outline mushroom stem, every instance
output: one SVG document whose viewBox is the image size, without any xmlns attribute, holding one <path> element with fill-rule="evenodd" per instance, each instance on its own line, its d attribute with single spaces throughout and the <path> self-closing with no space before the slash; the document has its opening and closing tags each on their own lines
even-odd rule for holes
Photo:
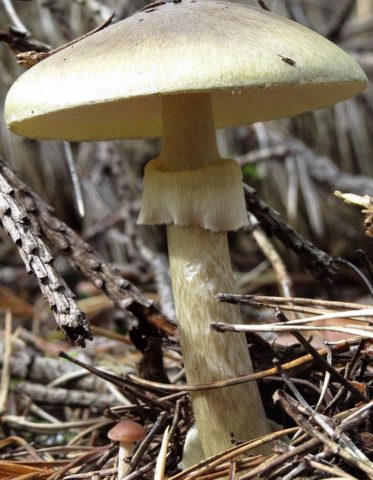
<svg viewBox="0 0 373 480">
<path fill-rule="evenodd" d="M 125 442 L 121 441 L 119 444 L 118 461 L 118 467 L 117 480 L 121 480 L 126 474 L 129 470 L 130 464 L 128 459 L 132 456 L 134 442 Z"/>
<path fill-rule="evenodd" d="M 208 383 L 249 373 L 252 369 L 245 337 L 227 333 L 221 334 L 210 330 L 210 323 L 217 320 L 230 323 L 241 322 L 239 309 L 235 306 L 216 302 L 215 295 L 220 292 L 231 292 L 235 291 L 229 255 L 226 231 L 214 232 L 194 225 L 180 226 L 176 224 L 167 227 L 171 276 L 183 356 L 188 382 L 192 384 Z M 164 146 L 159 160 L 162 170 L 182 171 L 203 169 L 222 160 L 218 154 L 210 96 L 206 94 L 167 96 L 162 103 Z M 234 439 L 246 440 L 266 434 L 269 428 L 256 383 L 251 383 L 224 389 L 194 393 L 191 398 L 205 456 L 213 455 L 231 446 Z M 207 171 L 204 191 L 196 191 L 194 201 L 199 202 L 200 195 L 209 196 L 210 180 Z M 238 188 L 240 201 L 243 194 L 240 181 L 225 185 L 226 189 Z M 213 195 L 210 199 L 211 203 L 219 203 L 222 199 Z M 216 205 L 211 205 L 212 210 L 216 209 Z M 237 192 L 232 192 L 234 199 Z"/>
<path fill-rule="evenodd" d="M 208 165 L 215 163 L 219 160 L 211 99 L 209 94 L 183 94 L 164 96 L 162 99 L 162 123 L 163 139 L 161 157 L 163 169 L 169 171 L 180 171 L 200 169 Z"/>
</svg>

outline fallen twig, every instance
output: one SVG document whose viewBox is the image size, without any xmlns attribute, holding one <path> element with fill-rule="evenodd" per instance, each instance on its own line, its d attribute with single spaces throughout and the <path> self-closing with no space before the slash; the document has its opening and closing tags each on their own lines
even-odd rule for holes
<svg viewBox="0 0 373 480">
<path fill-rule="evenodd" d="M 113 14 L 99 26 L 94 29 L 71 41 L 55 49 L 44 52 L 34 51 L 35 50 L 19 53 L 16 55 L 18 63 L 24 67 L 29 68 L 58 52 L 67 48 L 75 44 L 97 32 L 107 27 L 112 21 L 115 15 Z"/>
<path fill-rule="evenodd" d="M 0 172 L 0 217 L 4 228 L 18 248 L 20 255 L 26 266 L 27 271 L 35 274 L 40 288 L 55 316 L 58 326 L 74 344 L 84 346 L 86 340 L 92 339 L 89 327 L 89 323 L 85 315 L 79 308 L 75 300 L 73 293 L 53 266 L 53 256 L 49 248 L 41 237 L 40 232 L 31 225 L 26 210 L 16 197 L 14 188 Z"/>
<path fill-rule="evenodd" d="M 363 402 L 367 401 L 366 396 L 362 394 L 362 392 L 355 388 L 353 384 L 336 370 L 332 365 L 328 363 L 323 356 L 319 354 L 315 348 L 297 331 L 293 331 L 292 333 L 298 342 L 313 356 L 315 360 L 320 366 L 322 370 L 329 372 L 332 377 L 348 390 L 352 393 L 353 396 L 358 398 Z M 276 311 L 276 318 L 282 322 L 286 322 L 287 320 L 285 316 L 281 311 Z"/>
<path fill-rule="evenodd" d="M 224 388 L 248 382 L 262 379 L 279 373 L 279 369 L 276 367 L 248 375 L 244 375 L 231 379 L 213 382 L 208 384 L 194 385 L 190 385 L 186 384 L 182 385 L 172 385 L 149 381 L 129 373 L 127 378 L 138 385 L 151 390 L 160 390 L 176 392 L 189 392 L 215 389 L 220 388 Z M 290 371 L 313 360 L 313 356 L 309 354 L 281 365 L 281 368 L 285 371 Z M 342 351 L 346 349 L 348 344 L 343 341 L 335 346 L 335 351 Z M 328 348 L 323 348 L 318 351 L 319 355 L 326 355 L 328 352 Z"/>
<path fill-rule="evenodd" d="M 11 187 L 14 192 L 15 197 L 19 198 L 24 204 L 27 218 L 41 228 L 46 237 L 60 253 L 65 255 L 75 268 L 79 269 L 98 288 L 105 292 L 118 308 L 129 311 L 135 315 L 139 320 L 147 322 L 154 327 L 154 332 L 161 332 L 166 335 L 174 335 L 176 331 L 176 325 L 156 308 L 153 302 L 146 299 L 132 283 L 122 277 L 117 269 L 108 263 L 104 262 L 102 258 L 68 226 L 54 215 L 53 210 L 38 195 L 33 192 L 21 181 L 17 177 L 7 165 L 0 161 L 0 174 Z"/>
<path fill-rule="evenodd" d="M 249 186 L 245 184 L 244 187 L 247 209 L 257 218 L 261 225 L 268 235 L 274 235 L 288 248 L 289 248 L 300 257 L 304 264 L 316 278 L 326 280 L 335 275 L 338 269 L 338 263 L 335 258 L 322 251 L 316 247 L 288 225 L 280 216 L 277 212 L 272 209 L 262 200 L 257 196 L 255 190 Z"/>
<path fill-rule="evenodd" d="M 351 441 L 342 431 L 338 429 L 338 426 L 331 430 L 331 435 L 329 436 L 327 432 L 323 432 L 313 427 L 310 421 L 305 418 L 302 413 L 302 409 L 298 407 L 297 402 L 288 395 L 281 391 L 277 391 L 274 400 L 282 406 L 291 418 L 309 435 L 317 439 L 335 454 L 341 457 L 367 474 L 369 478 L 373 478 L 373 464 L 369 460 Z"/>
</svg>

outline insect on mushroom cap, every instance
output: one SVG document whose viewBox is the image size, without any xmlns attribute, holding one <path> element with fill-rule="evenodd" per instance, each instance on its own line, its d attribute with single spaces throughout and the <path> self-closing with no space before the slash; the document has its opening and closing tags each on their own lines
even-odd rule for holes
<svg viewBox="0 0 373 480">
<path fill-rule="evenodd" d="M 129 420 L 125 420 L 115 425 L 108 433 L 108 438 L 114 441 L 125 442 L 133 442 L 143 440 L 146 435 L 146 431 L 144 427 L 136 422 Z"/>
<path fill-rule="evenodd" d="M 214 0 L 184 0 L 180 2 L 159 2 L 64 49 L 42 61 L 23 74 L 11 88 L 6 100 L 5 115 L 9 128 L 16 133 L 33 138 L 73 140 L 99 140 L 125 138 L 138 138 L 161 135 L 161 96 L 180 93 L 207 92 L 211 94 L 215 125 L 218 128 L 292 116 L 308 110 L 325 107 L 350 97 L 364 89 L 367 83 L 366 76 L 356 62 L 335 45 L 311 30 L 260 8 Z"/>
</svg>

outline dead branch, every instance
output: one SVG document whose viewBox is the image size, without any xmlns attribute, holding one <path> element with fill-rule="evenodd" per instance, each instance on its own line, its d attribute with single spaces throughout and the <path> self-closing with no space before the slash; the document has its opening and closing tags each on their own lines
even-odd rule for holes
<svg viewBox="0 0 373 480">
<path fill-rule="evenodd" d="M 141 321 L 148 322 L 157 331 L 169 336 L 176 334 L 176 325 L 156 308 L 153 302 L 145 298 L 137 288 L 130 282 L 122 277 L 119 271 L 109 263 L 104 262 L 98 253 L 94 251 L 90 245 L 85 242 L 69 227 L 55 216 L 52 208 L 45 203 L 38 195 L 33 192 L 21 181 L 17 177 L 5 163 L 0 162 L 0 173 L 13 190 L 15 196 L 24 202 L 25 210 L 29 219 L 39 225 L 48 240 L 58 252 L 66 256 L 72 265 L 79 270 L 98 288 L 108 295 L 115 305 L 122 310 L 126 310 L 132 313 Z"/>
<path fill-rule="evenodd" d="M 284 245 L 298 255 L 304 264 L 317 279 L 330 280 L 336 273 L 338 269 L 338 261 L 334 258 L 318 248 L 293 229 L 280 217 L 279 213 L 274 210 L 258 197 L 254 189 L 245 184 L 244 186 L 247 209 L 256 217 L 267 234 L 276 236 Z"/>
<path fill-rule="evenodd" d="M 75 345 L 85 346 L 85 341 L 92 338 L 89 328 L 89 322 L 77 305 L 73 293 L 53 266 L 53 255 L 41 236 L 40 232 L 29 223 L 28 215 L 24 207 L 16 197 L 14 188 L 9 183 L 4 176 L 0 175 L 0 217 L 4 228 L 18 248 L 21 257 L 26 266 L 27 272 L 35 274 L 40 288 L 55 316 L 58 326 Z"/>
</svg>

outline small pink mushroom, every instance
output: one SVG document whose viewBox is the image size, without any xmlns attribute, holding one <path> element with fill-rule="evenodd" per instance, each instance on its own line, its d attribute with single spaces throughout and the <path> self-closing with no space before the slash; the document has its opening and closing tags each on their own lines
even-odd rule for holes
<svg viewBox="0 0 373 480">
<path fill-rule="evenodd" d="M 146 430 L 142 425 L 130 420 L 124 420 L 113 427 L 108 433 L 108 438 L 114 441 L 119 441 L 118 470 L 118 474 L 117 479 L 120 480 L 125 476 L 129 468 L 129 463 L 128 459 L 132 456 L 135 442 L 143 440 L 146 435 Z"/>
</svg>

